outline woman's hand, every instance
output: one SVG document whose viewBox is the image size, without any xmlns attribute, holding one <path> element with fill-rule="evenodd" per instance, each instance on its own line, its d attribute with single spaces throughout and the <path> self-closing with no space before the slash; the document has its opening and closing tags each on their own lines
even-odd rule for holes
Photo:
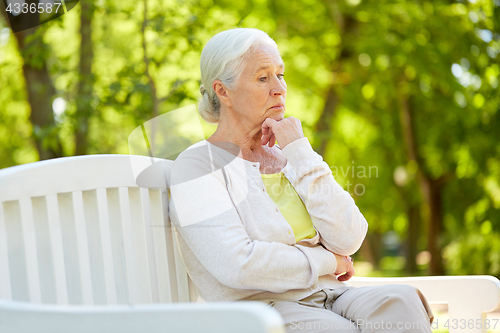
<svg viewBox="0 0 500 333">
<path fill-rule="evenodd" d="M 335 256 L 337 260 L 337 268 L 335 272 L 335 275 L 339 277 L 338 278 L 339 281 L 346 281 L 350 279 L 355 273 L 353 265 L 353 259 L 349 256 L 341 256 L 334 253 Z M 340 276 L 338 276 L 340 274 L 344 274 Z"/>
<path fill-rule="evenodd" d="M 277 121 L 272 118 L 267 118 L 262 124 L 262 132 L 261 145 L 268 144 L 269 147 L 273 147 L 277 139 L 280 148 L 283 149 L 287 145 L 292 142 L 296 140 L 304 137 L 302 129 L 300 120 L 296 118 L 290 116 L 279 121 Z"/>
</svg>

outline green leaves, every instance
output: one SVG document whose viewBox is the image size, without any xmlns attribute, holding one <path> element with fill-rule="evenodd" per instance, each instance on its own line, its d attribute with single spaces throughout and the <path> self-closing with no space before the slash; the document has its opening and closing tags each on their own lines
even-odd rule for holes
<svg viewBox="0 0 500 333">
<path fill-rule="evenodd" d="M 419 174 L 426 173 L 432 181 L 445 178 L 442 190 L 444 229 L 442 237 L 448 258 L 447 267 L 449 273 L 498 274 L 492 261 L 499 251 L 481 244 L 500 231 L 500 119 L 500 6 L 493 1 L 460 2 L 439 0 L 431 2 L 368 0 L 358 1 L 310 0 L 298 1 L 276 0 L 250 0 L 237 2 L 226 0 L 148 1 L 148 16 L 144 23 L 143 2 L 128 0 L 104 0 L 96 3 L 92 26 L 93 54 L 92 71 L 93 79 L 91 96 L 82 96 L 78 93 L 80 44 L 78 6 L 59 20 L 51 22 L 26 39 L 24 51 L 11 41 L 0 46 L 0 167 L 35 161 L 35 143 L 30 140 L 31 129 L 46 147 L 57 148 L 57 137 L 62 142 L 66 156 L 74 153 L 73 135 L 78 126 L 88 126 L 74 113 L 80 100 L 92 106 L 88 115 L 89 153 L 128 153 L 127 137 L 132 130 L 152 117 L 155 104 L 160 114 L 195 103 L 199 97 L 199 59 L 203 46 L 218 31 L 236 27 L 261 28 L 276 40 L 286 65 L 286 80 L 288 87 L 287 113 L 302 120 L 304 130 L 316 147 L 324 150 L 324 158 L 333 167 L 377 167 L 377 177 L 358 177 L 346 172 L 338 177 L 339 183 L 346 188 L 348 182 L 358 205 L 370 224 L 370 241 L 376 242 L 381 233 L 394 229 L 401 243 L 409 237 L 420 238 L 418 251 L 425 250 L 425 228 L 416 232 L 411 223 L 424 224 L 429 209 L 419 187 Z M 23 63 L 35 68 L 47 67 L 58 96 L 63 96 L 68 104 L 62 123 L 42 128 L 32 126 L 23 73 Z M 467 258 L 467 251 L 478 250 L 487 258 L 483 266 L 473 266 Z M 413 134 L 417 156 L 411 156 L 406 139 L 410 128 Z M 150 78 L 146 73 L 141 30 L 143 24 Z M 410 127 L 403 125 L 405 107 L 412 112 Z M 353 192 L 353 185 L 365 187 L 362 196 Z M 416 211 L 423 211 L 422 217 L 410 216 Z M 207 136 L 215 129 L 205 125 Z M 477 202 L 486 202 L 477 213 Z M 42 84 L 37 88 L 41 91 L 48 88 Z"/>
</svg>

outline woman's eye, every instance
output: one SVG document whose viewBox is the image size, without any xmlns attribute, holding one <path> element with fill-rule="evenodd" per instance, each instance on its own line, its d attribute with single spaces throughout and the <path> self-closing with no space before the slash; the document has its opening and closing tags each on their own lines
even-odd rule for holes
<svg viewBox="0 0 500 333">
<path fill-rule="evenodd" d="M 264 82 L 266 82 L 264 81 L 268 78 L 266 77 L 263 77 L 259 78 L 259 81 Z M 279 74 L 276 76 L 280 79 L 284 78 L 284 74 Z"/>
</svg>

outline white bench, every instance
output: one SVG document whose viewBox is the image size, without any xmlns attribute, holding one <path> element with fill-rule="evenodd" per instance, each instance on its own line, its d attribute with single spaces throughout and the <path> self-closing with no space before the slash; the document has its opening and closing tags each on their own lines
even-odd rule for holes
<svg viewBox="0 0 500 333">
<path fill-rule="evenodd" d="M 167 184 L 171 161 L 131 155 L 92 155 L 54 159 L 0 170 L 0 332 L 55 332 L 119 332 L 284 332 L 282 319 L 275 310 L 257 302 L 215 303 L 197 302 L 197 292 L 188 277 L 179 254 L 168 216 Z M 487 312 L 495 310 L 500 304 L 500 284 L 496 278 L 489 276 L 453 276 L 449 277 L 394 278 L 388 279 L 354 277 L 348 284 L 356 286 L 396 283 L 410 284 L 419 288 L 430 303 L 448 303 L 451 318 L 484 319 Z M 465 330 L 469 332 L 486 332 L 485 327 Z M 459 328 L 450 332 L 462 332 Z"/>
</svg>

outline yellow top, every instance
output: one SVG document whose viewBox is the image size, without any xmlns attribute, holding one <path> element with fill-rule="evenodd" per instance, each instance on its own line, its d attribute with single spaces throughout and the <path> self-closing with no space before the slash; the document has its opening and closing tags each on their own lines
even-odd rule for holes
<svg viewBox="0 0 500 333">
<path fill-rule="evenodd" d="M 261 174 L 265 186 L 268 194 L 278 207 L 285 218 L 292 228 L 294 233 L 296 242 L 306 238 L 313 238 L 316 234 L 313 224 L 304 204 L 294 188 L 282 172 L 274 174 Z"/>
</svg>

